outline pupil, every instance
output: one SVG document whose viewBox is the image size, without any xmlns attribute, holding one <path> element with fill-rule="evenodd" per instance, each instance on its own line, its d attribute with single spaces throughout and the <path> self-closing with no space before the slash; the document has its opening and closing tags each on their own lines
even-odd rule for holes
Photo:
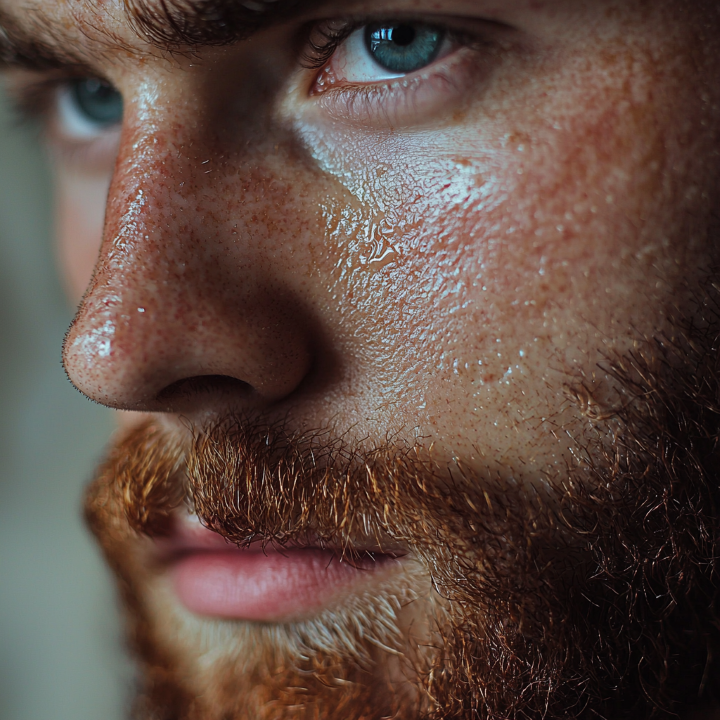
<svg viewBox="0 0 720 720">
<path fill-rule="evenodd" d="M 122 122 L 123 107 L 121 94 L 113 86 L 106 82 L 97 78 L 84 78 L 74 82 L 72 86 L 72 95 L 77 108 L 87 119 L 96 124 L 106 126 Z"/>
<path fill-rule="evenodd" d="M 405 46 L 409 45 L 414 41 L 416 33 L 413 27 L 409 25 L 400 25 L 391 29 L 391 41 L 400 46 Z"/>
</svg>

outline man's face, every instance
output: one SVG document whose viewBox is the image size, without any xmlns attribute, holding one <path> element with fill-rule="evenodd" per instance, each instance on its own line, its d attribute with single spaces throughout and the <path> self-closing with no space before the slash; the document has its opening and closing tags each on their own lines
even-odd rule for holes
<svg viewBox="0 0 720 720">
<path fill-rule="evenodd" d="M 709 475 L 715 407 L 713 284 L 720 139 L 720 15 L 715 2 L 659 0 L 411 0 L 305 3 L 175 0 L 1 0 L 10 63 L 28 66 L 11 75 L 22 104 L 43 114 L 56 169 L 60 255 L 71 294 L 82 301 L 63 348 L 70 380 L 91 399 L 121 410 L 126 431 L 93 486 L 87 511 L 125 593 L 133 642 L 147 677 L 142 701 L 154 717 L 444 717 L 564 715 L 676 706 L 712 686 L 710 618 L 716 584 Z"/>
</svg>

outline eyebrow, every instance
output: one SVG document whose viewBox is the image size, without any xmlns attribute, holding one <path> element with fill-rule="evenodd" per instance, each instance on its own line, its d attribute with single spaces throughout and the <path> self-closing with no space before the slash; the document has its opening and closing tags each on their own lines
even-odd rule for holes
<svg viewBox="0 0 720 720">
<path fill-rule="evenodd" d="M 122 4 L 129 23 L 136 35 L 157 49 L 172 53 L 191 51 L 199 47 L 229 45 L 246 39 L 260 30 L 294 18 L 317 6 L 327 4 L 328 0 L 123 0 Z M 89 52 L 68 49 L 68 42 L 48 23 L 18 21 L 9 13 L 0 8 L 0 70 L 12 67 L 20 67 L 32 70 L 65 69 L 89 70 L 94 59 Z M 112 33 L 96 26 L 92 29 L 106 35 L 110 45 L 123 45 Z"/>
<path fill-rule="evenodd" d="M 125 10 L 135 30 L 154 45 L 162 49 L 172 51 L 181 48 L 227 45 L 245 39 L 259 30 L 289 19 L 310 6 L 320 4 L 319 0 L 124 0 Z"/>
<path fill-rule="evenodd" d="M 22 27 L 6 12 L 0 9 L 0 70 L 12 67 L 20 67 L 38 71 L 72 67 L 77 68 L 84 68 L 88 66 L 88 59 L 81 54 L 68 49 L 67 44 L 54 37 L 47 27 L 35 27 L 32 23 L 26 28 Z"/>
</svg>

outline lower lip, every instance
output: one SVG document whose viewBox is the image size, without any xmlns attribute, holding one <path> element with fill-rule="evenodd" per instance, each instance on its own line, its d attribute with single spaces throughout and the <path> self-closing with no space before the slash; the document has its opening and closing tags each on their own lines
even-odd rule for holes
<svg viewBox="0 0 720 720">
<path fill-rule="evenodd" d="M 382 555 L 356 562 L 342 561 L 333 552 L 314 548 L 268 549 L 255 548 L 243 549 L 205 550 L 188 553 L 173 564 L 172 577 L 175 591 L 181 603 L 190 611 L 200 615 L 260 622 L 283 622 L 308 617 L 319 612 L 397 562 L 392 556 Z"/>
</svg>

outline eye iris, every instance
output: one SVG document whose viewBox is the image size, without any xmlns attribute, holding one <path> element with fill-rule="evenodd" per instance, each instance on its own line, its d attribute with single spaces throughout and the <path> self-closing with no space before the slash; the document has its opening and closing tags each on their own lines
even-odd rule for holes
<svg viewBox="0 0 720 720">
<path fill-rule="evenodd" d="M 105 126 L 116 124 L 122 122 L 123 107 L 122 96 L 113 86 L 106 82 L 97 78 L 85 78 L 74 81 L 71 87 L 72 97 L 78 110 L 91 122 L 98 125 Z"/>
<path fill-rule="evenodd" d="M 407 73 L 418 70 L 430 64 L 438 54 L 445 36 L 444 29 L 419 23 L 395 22 L 397 23 L 375 24 L 369 25 L 365 32 L 365 42 L 368 50 L 375 61 L 384 68 L 392 72 Z"/>
</svg>

